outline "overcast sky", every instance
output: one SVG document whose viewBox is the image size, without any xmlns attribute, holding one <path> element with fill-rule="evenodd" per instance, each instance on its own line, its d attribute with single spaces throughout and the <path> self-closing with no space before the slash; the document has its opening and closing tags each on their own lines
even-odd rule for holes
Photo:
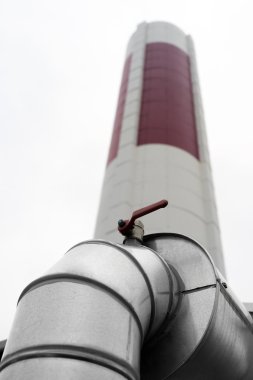
<svg viewBox="0 0 253 380">
<path fill-rule="evenodd" d="M 211 157 L 228 279 L 241 301 L 253 301 L 253 280 L 252 276 L 253 260 L 252 248 L 253 202 L 253 44 L 252 1 L 240 0 L 190 0 L 157 0 L 153 1 L 113 0 L 101 1 L 67 0 L 0 0 L 0 244 L 1 259 L 0 274 L 0 289 L 1 309 L 0 340 L 7 336 L 15 312 L 16 302 L 23 288 L 30 282 L 41 275 L 63 255 L 72 245 L 92 237 L 116 105 L 127 41 L 139 22 L 161 20 L 174 23 L 193 36 L 196 48 Z"/>
</svg>

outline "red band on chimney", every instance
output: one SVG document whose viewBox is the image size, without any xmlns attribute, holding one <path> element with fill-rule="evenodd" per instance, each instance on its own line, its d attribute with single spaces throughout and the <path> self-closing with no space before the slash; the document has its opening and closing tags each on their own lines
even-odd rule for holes
<svg viewBox="0 0 253 380">
<path fill-rule="evenodd" d="M 118 101 L 113 130 L 112 136 L 107 165 L 117 156 L 119 145 L 120 136 L 122 124 L 123 114 L 125 105 L 128 83 L 129 75 L 131 63 L 131 56 L 129 56 L 126 61 L 124 66 L 122 78 L 119 95 Z"/>
<path fill-rule="evenodd" d="M 165 43 L 148 43 L 146 47 L 141 108 L 138 138 L 138 145 L 149 144 L 168 144 L 183 149 L 199 159 L 199 154 L 193 104 L 193 99 L 189 57 L 180 49 L 172 45 Z"/>
</svg>

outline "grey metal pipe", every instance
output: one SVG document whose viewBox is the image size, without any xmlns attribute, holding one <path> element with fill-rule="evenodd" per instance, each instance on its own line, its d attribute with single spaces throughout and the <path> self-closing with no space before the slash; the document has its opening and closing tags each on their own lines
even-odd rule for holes
<svg viewBox="0 0 253 380">
<path fill-rule="evenodd" d="M 42 277 L 30 284 L 21 294 L 12 330 L 5 349 L 1 365 L 0 379 L 52 380 L 87 379 L 119 380 L 124 379 L 135 380 L 140 378 L 140 353 L 143 340 L 149 339 L 157 332 L 168 316 L 173 307 L 172 291 L 173 275 L 165 262 L 157 253 L 146 247 L 121 246 L 103 241 L 88 241 L 75 246 L 54 266 Z"/>
</svg>

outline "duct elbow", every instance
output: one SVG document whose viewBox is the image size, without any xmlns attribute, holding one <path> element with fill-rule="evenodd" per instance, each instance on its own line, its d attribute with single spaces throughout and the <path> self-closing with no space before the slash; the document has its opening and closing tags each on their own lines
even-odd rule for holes
<svg viewBox="0 0 253 380">
<path fill-rule="evenodd" d="M 74 247 L 53 267 L 42 277 L 30 284 L 21 295 L 13 327 L 5 349 L 0 379 L 49 379 L 100 379 L 138 379 L 140 370 L 140 353 L 143 340 L 151 338 L 161 327 L 173 308 L 173 276 L 164 260 L 155 252 L 145 247 L 122 246 L 102 241 L 88 241 Z"/>
</svg>

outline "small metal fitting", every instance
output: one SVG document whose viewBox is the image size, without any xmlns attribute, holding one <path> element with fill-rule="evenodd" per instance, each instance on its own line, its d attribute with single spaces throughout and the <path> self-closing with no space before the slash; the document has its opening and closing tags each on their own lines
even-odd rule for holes
<svg viewBox="0 0 253 380">
<path fill-rule="evenodd" d="M 128 231 L 126 236 L 126 240 L 129 239 L 136 239 L 140 241 L 141 243 L 143 242 L 144 230 L 144 224 L 140 221 L 142 220 L 136 220 L 134 223 L 133 227 Z"/>
</svg>

